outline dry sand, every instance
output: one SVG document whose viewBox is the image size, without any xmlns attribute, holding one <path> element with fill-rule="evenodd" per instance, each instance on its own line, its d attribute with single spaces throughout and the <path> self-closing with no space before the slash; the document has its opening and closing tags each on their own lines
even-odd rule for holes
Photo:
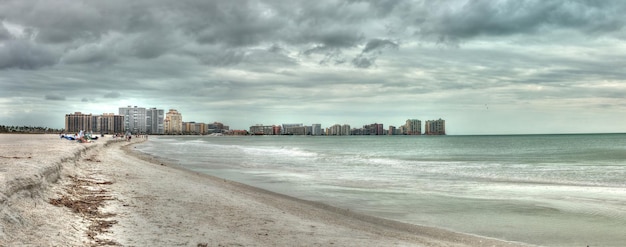
<svg viewBox="0 0 626 247">
<path fill-rule="evenodd" d="M 83 144 L 61 139 L 55 135 L 0 135 L 0 246 L 102 246 L 106 245 L 129 246 L 518 246 L 518 244 L 431 228 L 411 225 L 358 214 L 319 203 L 300 200 L 214 177 L 177 168 L 161 161 L 132 152 L 133 145 L 124 141 L 113 142 L 111 138 Z M 143 141 L 134 137 L 133 143 Z"/>
</svg>

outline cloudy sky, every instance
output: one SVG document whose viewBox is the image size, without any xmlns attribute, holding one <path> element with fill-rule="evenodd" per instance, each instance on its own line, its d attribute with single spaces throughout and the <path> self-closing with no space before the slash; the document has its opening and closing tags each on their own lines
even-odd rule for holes
<svg viewBox="0 0 626 247">
<path fill-rule="evenodd" d="M 184 121 L 209 122 L 220 121 L 236 129 L 247 129 L 253 124 L 320 123 L 325 127 L 338 123 L 356 127 L 375 122 L 398 126 L 410 117 L 425 120 L 445 118 L 448 134 L 570 133 L 575 132 L 626 132 L 626 1 L 496 1 L 404 1 L 400 0 L 348 1 L 301 1 L 115 0 L 100 1 L 52 0 L 1 0 L 0 8 L 0 125 L 30 125 L 63 128 L 65 114 L 79 111 L 97 114 L 113 112 L 128 105 L 180 110 Z"/>
</svg>

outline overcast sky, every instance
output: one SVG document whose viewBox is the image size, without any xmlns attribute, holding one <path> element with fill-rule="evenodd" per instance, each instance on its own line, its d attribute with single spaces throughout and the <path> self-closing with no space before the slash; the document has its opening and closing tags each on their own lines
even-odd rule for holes
<svg viewBox="0 0 626 247">
<path fill-rule="evenodd" d="M 443 118 L 449 134 L 571 133 L 586 132 L 626 132 L 626 1 L 495 1 L 403 1 L 399 0 L 351 1 L 305 1 L 109 0 L 103 1 L 49 0 L 2 0 L 0 6 L 0 125 L 29 125 L 64 128 L 64 114 L 78 112 L 98 114 L 113 112 L 127 105 L 179 110 L 185 121 L 207 122 L 220 121 L 236 129 L 247 129 L 253 124 L 321 123 L 324 128 L 337 123 L 357 127 L 371 123 L 400 126 L 409 118 L 427 120 Z"/>
</svg>

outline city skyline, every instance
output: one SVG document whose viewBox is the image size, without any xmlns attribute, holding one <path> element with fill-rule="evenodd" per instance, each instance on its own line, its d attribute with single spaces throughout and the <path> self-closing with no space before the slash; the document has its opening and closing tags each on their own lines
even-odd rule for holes
<svg viewBox="0 0 626 247">
<path fill-rule="evenodd" d="M 207 124 L 203 122 L 189 121 L 183 121 L 183 114 L 175 109 L 171 109 L 166 113 L 162 108 L 137 106 L 118 107 L 119 114 L 107 113 L 102 114 L 77 112 L 65 114 L 65 127 L 63 131 L 70 133 L 84 131 L 104 134 L 121 133 L 144 134 L 199 134 L 222 133 L 226 131 L 235 131 L 239 134 L 241 130 L 253 135 L 374 135 L 446 135 L 445 120 L 425 120 L 423 133 L 420 119 L 408 119 L 397 128 L 393 125 L 388 125 L 389 129 L 385 128 L 383 123 L 365 124 L 362 128 L 356 127 L 351 128 L 351 124 L 336 124 L 325 127 L 317 122 L 310 125 L 287 123 L 266 125 L 260 124 L 251 125 L 248 129 L 232 129 L 227 125 L 217 121 Z"/>
<path fill-rule="evenodd" d="M 128 1 L 8 0 L 0 7 L 0 125 L 24 125 L 62 128 L 65 124 L 60 116 L 73 112 L 108 113 L 119 106 L 138 105 L 167 109 L 174 108 L 196 121 L 230 123 L 232 129 L 245 129 L 259 121 L 267 123 L 319 123 L 327 127 L 341 122 L 357 126 L 379 122 L 400 126 L 409 116 L 423 120 L 443 118 L 450 122 L 449 135 L 484 134 L 604 133 L 626 132 L 626 73 L 622 68 L 626 60 L 625 1 L 525 1 L 509 0 L 487 1 L 446 0 L 442 1 L 403 0 L 393 1 L 135 1 Z"/>
</svg>

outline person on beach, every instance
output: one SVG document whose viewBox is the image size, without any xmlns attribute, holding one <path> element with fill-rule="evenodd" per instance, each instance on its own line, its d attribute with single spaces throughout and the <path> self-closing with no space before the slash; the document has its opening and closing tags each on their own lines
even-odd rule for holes
<svg viewBox="0 0 626 247">
<path fill-rule="evenodd" d="M 76 140 L 80 143 L 84 143 L 88 141 L 85 138 L 84 130 L 81 130 L 76 136 Z"/>
</svg>

